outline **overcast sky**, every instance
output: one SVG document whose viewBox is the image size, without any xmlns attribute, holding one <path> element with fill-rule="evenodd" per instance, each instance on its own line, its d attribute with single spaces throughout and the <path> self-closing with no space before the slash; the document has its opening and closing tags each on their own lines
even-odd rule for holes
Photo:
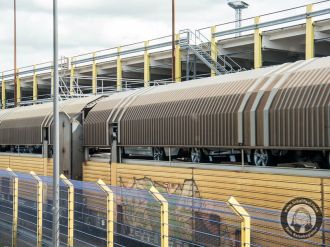
<svg viewBox="0 0 330 247">
<path fill-rule="evenodd" d="M 58 0 L 59 4 L 60 56 L 70 56 L 97 50 L 149 39 L 170 34 L 171 30 L 171 0 Z M 52 60 L 52 0 L 17 0 L 17 23 L 18 67 Z M 234 12 L 227 5 L 227 0 L 177 0 L 177 30 L 187 28 L 194 29 L 234 20 Z M 12 30 L 13 24 L 13 0 L 0 0 L 0 71 L 12 69 L 13 59 L 13 34 Z M 246 0 L 250 5 L 249 9 L 244 12 L 244 17 L 249 17 L 309 3 L 313 0 Z"/>
</svg>

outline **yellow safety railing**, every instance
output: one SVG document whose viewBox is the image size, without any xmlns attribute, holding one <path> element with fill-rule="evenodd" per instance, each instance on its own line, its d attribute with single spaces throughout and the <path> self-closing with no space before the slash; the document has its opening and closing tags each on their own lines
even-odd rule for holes
<svg viewBox="0 0 330 247">
<path fill-rule="evenodd" d="M 11 177 L 12 181 L 12 211 L 13 209 L 12 218 L 12 247 L 16 247 L 17 245 L 17 237 L 18 219 L 18 178 L 16 174 L 9 168 L 7 168 L 7 170 L 9 173 Z"/>
<path fill-rule="evenodd" d="M 111 189 L 100 179 L 97 182 L 98 185 L 103 192 L 106 193 L 107 215 L 107 247 L 113 247 L 114 245 L 114 195 Z"/>
<path fill-rule="evenodd" d="M 68 223 L 67 242 L 67 246 L 69 247 L 73 247 L 74 243 L 74 187 L 72 183 L 62 174 L 61 174 L 60 178 L 68 188 L 68 197 L 67 201 L 68 213 Z"/>
<path fill-rule="evenodd" d="M 168 203 L 166 199 L 164 198 L 162 194 L 160 194 L 158 190 L 153 186 L 149 190 L 152 195 L 161 205 L 161 247 L 168 247 L 169 245 L 169 214 Z"/>
<path fill-rule="evenodd" d="M 230 197 L 228 201 L 227 202 L 230 208 L 240 217 L 241 221 L 241 247 L 249 247 L 250 245 L 250 239 L 251 221 L 250 216 L 247 212 L 239 203 L 234 197 Z"/>
<path fill-rule="evenodd" d="M 43 185 L 42 181 L 35 173 L 31 171 L 30 173 L 37 183 L 37 245 L 38 247 L 42 247 L 42 232 L 43 226 L 42 228 L 43 218 Z"/>
</svg>

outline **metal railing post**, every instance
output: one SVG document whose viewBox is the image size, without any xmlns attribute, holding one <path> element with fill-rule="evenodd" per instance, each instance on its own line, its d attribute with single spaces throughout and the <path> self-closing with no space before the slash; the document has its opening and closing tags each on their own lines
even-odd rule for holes
<svg viewBox="0 0 330 247">
<path fill-rule="evenodd" d="M 158 190 L 153 186 L 149 190 L 152 195 L 161 205 L 161 247 L 168 247 L 169 245 L 169 220 L 168 222 L 169 214 L 168 203 L 166 199 L 164 198 L 162 194 L 160 194 Z"/>
<path fill-rule="evenodd" d="M 4 72 L 2 72 L 2 100 L 1 98 L 2 102 L 1 101 L 2 105 L 2 109 L 5 109 L 6 107 L 6 82 L 4 76 Z"/>
<path fill-rule="evenodd" d="M 74 58 L 72 57 L 70 61 L 70 84 L 69 88 L 70 92 L 70 95 L 73 95 L 74 93 L 74 85 L 75 75 L 75 71 Z"/>
<path fill-rule="evenodd" d="M 213 61 L 215 66 L 216 66 L 218 54 L 218 49 L 216 39 L 214 35 L 216 32 L 216 26 L 212 26 L 211 29 L 211 53 L 212 61 Z M 212 77 L 217 75 L 216 72 L 217 71 L 211 70 L 211 75 Z"/>
<path fill-rule="evenodd" d="M 93 57 L 92 72 L 92 92 L 95 96 L 97 93 L 97 72 L 96 57 L 96 53 L 93 53 Z"/>
<path fill-rule="evenodd" d="M 254 20 L 255 26 L 256 24 L 254 35 L 254 68 L 257 69 L 261 68 L 262 66 L 262 33 L 258 25 L 260 22 L 260 18 L 258 15 Z"/>
<path fill-rule="evenodd" d="M 145 41 L 144 44 L 144 76 L 144 87 L 149 87 L 150 85 L 150 55 L 148 50 L 149 42 L 150 41 Z"/>
<path fill-rule="evenodd" d="M 36 68 L 37 68 L 35 64 L 34 66 L 33 79 L 33 101 L 36 102 L 38 98 L 38 82 Z"/>
<path fill-rule="evenodd" d="M 121 47 L 118 47 L 117 50 L 118 53 L 117 58 L 117 64 L 116 69 L 117 77 L 117 81 L 116 85 L 117 87 L 117 91 L 122 91 L 122 75 L 123 71 L 122 66 L 121 52 Z"/>
<path fill-rule="evenodd" d="M 306 53 L 305 51 L 306 60 L 314 58 L 315 54 L 314 35 L 314 27 L 313 18 L 311 17 L 307 17 L 306 20 L 306 49 Z M 306 8 L 306 12 L 307 14 L 313 12 L 313 4 L 309 4 Z"/>
<path fill-rule="evenodd" d="M 67 208 L 68 206 L 68 225 L 67 242 L 67 246 L 69 247 L 73 247 L 74 243 L 74 187 L 72 183 L 71 183 L 62 173 L 60 177 L 64 183 L 68 188 L 68 197 L 67 199 L 68 203 Z"/>
<path fill-rule="evenodd" d="M 38 247 L 42 247 L 42 232 L 43 226 L 42 228 L 43 220 L 43 184 L 41 179 L 32 171 L 30 173 L 37 182 L 37 245 Z"/>
<path fill-rule="evenodd" d="M 103 192 L 106 193 L 107 211 L 107 247 L 113 247 L 114 245 L 114 195 L 111 189 L 100 179 L 97 182 L 98 185 Z"/>
<path fill-rule="evenodd" d="M 175 82 L 181 82 L 181 64 L 181 55 L 180 38 L 180 34 L 176 34 L 175 37 L 176 42 L 175 51 Z"/>
<path fill-rule="evenodd" d="M 21 102 L 21 81 L 19 75 L 19 69 L 17 69 L 16 72 L 17 87 L 16 90 L 17 97 L 16 101 L 18 107 L 19 106 Z"/>
<path fill-rule="evenodd" d="M 234 197 L 230 197 L 228 201 L 227 202 L 231 209 L 240 217 L 241 221 L 241 247 L 249 247 L 250 245 L 250 234 L 251 226 L 250 228 L 251 222 L 250 216 L 247 212 L 238 202 Z"/>
<path fill-rule="evenodd" d="M 12 247 L 16 247 L 17 245 L 17 237 L 18 219 L 18 178 L 16 174 L 9 168 L 7 168 L 7 170 L 9 173 L 12 179 L 12 202 L 13 211 L 12 214 Z"/>
</svg>

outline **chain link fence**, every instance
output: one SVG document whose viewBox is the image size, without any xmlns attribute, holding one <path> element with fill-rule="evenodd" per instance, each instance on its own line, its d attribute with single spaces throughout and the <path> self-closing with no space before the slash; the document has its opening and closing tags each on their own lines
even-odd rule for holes
<svg viewBox="0 0 330 247">
<path fill-rule="evenodd" d="M 294 215 L 289 226 L 294 229 L 297 225 L 307 227 L 309 223 L 322 222 L 320 227 L 310 238 L 301 238 L 290 236 L 283 228 L 283 212 L 245 205 L 241 205 L 232 197 L 225 202 L 179 196 L 165 193 L 152 186 L 147 190 L 131 189 L 120 187 L 107 186 L 100 179 L 97 183 L 68 180 L 61 175 L 60 192 L 60 246 L 146 246 L 201 247 L 230 246 L 234 247 L 243 246 L 328 246 L 330 242 L 329 218 L 318 219 L 319 215 L 309 216 L 302 211 L 298 215 Z M 10 170 L 6 171 L 0 170 L 0 246 L 51 246 L 52 240 L 52 198 L 53 190 L 51 177 L 44 177 L 31 174 L 16 173 Z"/>
</svg>

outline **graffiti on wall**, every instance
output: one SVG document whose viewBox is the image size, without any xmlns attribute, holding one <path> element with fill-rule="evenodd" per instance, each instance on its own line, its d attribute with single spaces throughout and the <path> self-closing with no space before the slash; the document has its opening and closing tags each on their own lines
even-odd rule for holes
<svg viewBox="0 0 330 247">
<path fill-rule="evenodd" d="M 196 182 L 192 179 L 183 179 L 181 183 L 164 182 L 155 180 L 149 177 L 133 178 L 128 181 L 119 176 L 120 186 L 124 187 L 144 190 L 154 186 L 162 193 L 174 194 L 180 196 L 180 200 L 176 197 L 175 206 L 170 206 L 169 210 L 174 213 L 170 214 L 169 221 L 171 226 L 170 231 L 175 238 L 171 240 L 171 246 L 189 246 L 191 242 L 200 243 L 204 246 L 217 246 L 221 245 L 232 246 L 232 242 L 228 244 L 226 239 L 235 238 L 235 231 L 232 231 L 223 225 L 215 224 L 212 222 L 221 222 L 221 215 L 216 215 L 211 212 L 205 212 L 206 202 L 201 200 L 201 193 Z M 160 227 L 159 222 L 155 222 L 155 219 L 159 219 L 159 210 L 150 210 L 150 208 L 160 208 L 155 201 L 135 199 L 127 199 L 123 198 L 123 205 L 122 209 L 125 213 L 123 219 L 126 225 L 130 225 L 135 226 L 123 232 L 133 237 L 140 239 L 155 245 L 160 245 L 159 231 Z M 138 208 L 131 206 L 137 204 L 141 206 Z M 201 232 L 208 232 L 209 235 L 201 234 Z M 150 222 L 147 228 L 145 222 Z M 220 236 L 218 237 L 211 237 L 209 236 Z M 181 205 L 189 205 L 187 206 L 179 206 Z"/>
</svg>

